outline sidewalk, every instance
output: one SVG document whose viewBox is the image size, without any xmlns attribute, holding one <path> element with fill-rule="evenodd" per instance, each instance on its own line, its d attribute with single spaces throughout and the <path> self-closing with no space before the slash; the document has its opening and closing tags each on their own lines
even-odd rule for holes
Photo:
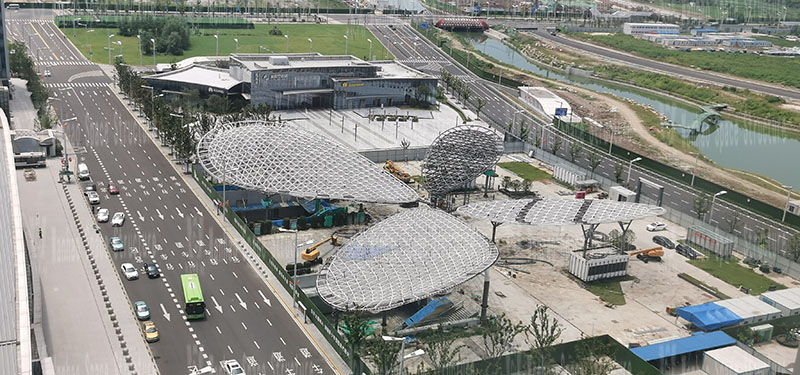
<svg viewBox="0 0 800 375">
<path fill-rule="evenodd" d="M 31 256 L 31 265 L 34 277 L 39 279 L 40 289 L 35 291 L 41 304 L 35 308 L 41 315 L 34 318 L 35 323 L 42 322 L 33 328 L 39 338 L 42 357 L 50 356 L 56 374 L 157 374 L 149 350 L 141 336 L 140 330 L 115 269 L 109 258 L 103 238 L 92 230 L 94 221 L 78 184 L 58 184 L 60 158 L 48 159 L 47 168 L 36 169 L 37 180 L 27 182 L 21 169 L 17 171 L 24 229 Z M 35 113 L 24 85 L 16 87 L 15 98 L 11 103 L 17 128 L 32 129 Z M 44 238 L 39 239 L 39 227 Z"/>
<path fill-rule="evenodd" d="M 291 294 L 278 284 L 270 281 L 273 277 L 266 265 L 258 256 L 256 252 L 248 246 L 244 239 L 237 231 L 233 225 L 216 213 L 217 202 L 212 201 L 190 174 L 185 174 L 183 165 L 172 164 L 177 174 L 181 176 L 187 185 L 206 207 L 211 216 L 215 217 L 218 223 L 227 233 L 229 238 L 238 245 L 240 252 L 257 273 L 261 274 L 265 283 L 279 299 L 283 308 L 292 315 L 298 326 L 302 328 L 307 337 L 317 346 L 335 370 L 340 374 L 351 374 L 349 367 L 328 342 L 312 322 L 304 323 L 302 313 L 298 310 L 292 309 L 290 305 L 292 298 Z M 143 129 L 147 129 L 142 120 L 132 109 L 127 101 L 118 94 L 120 91 L 117 85 L 115 83 L 108 85 L 119 99 L 128 109 L 131 115 Z M 114 66 L 104 65 L 99 65 L 108 76 L 113 76 Z M 167 154 L 168 148 L 160 147 L 164 158 L 173 159 Z M 162 145 L 159 141 L 155 140 L 151 132 L 147 132 L 153 142 L 158 145 Z"/>
</svg>

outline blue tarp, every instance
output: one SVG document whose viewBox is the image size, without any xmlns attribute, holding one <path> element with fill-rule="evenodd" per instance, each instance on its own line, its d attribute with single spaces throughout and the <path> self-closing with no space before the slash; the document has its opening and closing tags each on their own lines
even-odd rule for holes
<svg viewBox="0 0 800 375">
<path fill-rule="evenodd" d="M 678 308 L 677 313 L 680 317 L 692 323 L 697 327 L 705 331 L 709 331 L 736 324 L 742 321 L 743 319 L 728 309 L 710 302 L 705 304 Z"/>
<path fill-rule="evenodd" d="M 689 337 L 683 338 L 661 343 L 631 349 L 632 352 L 644 360 L 649 361 L 695 352 L 713 349 L 728 346 L 735 344 L 736 340 L 721 331 L 707 333 L 699 332 Z"/>
</svg>

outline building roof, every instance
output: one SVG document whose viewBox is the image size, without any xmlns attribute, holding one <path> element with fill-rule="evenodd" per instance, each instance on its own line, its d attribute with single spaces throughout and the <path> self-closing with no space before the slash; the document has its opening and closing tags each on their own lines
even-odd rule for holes
<svg viewBox="0 0 800 375">
<path fill-rule="evenodd" d="M 724 327 L 736 324 L 742 321 L 743 319 L 725 307 L 710 302 L 704 304 L 678 308 L 677 313 L 680 317 L 690 322 L 699 328 L 705 331 L 715 330 Z"/>
<path fill-rule="evenodd" d="M 291 53 L 289 54 L 232 54 L 230 59 L 243 65 L 249 70 L 253 71 L 264 70 L 275 70 L 301 68 L 339 67 L 352 66 L 370 66 L 371 64 L 363 60 L 351 55 L 323 55 L 319 53 Z"/>
<path fill-rule="evenodd" d="M 726 308 L 741 318 L 744 319 L 755 317 L 780 314 L 780 310 L 762 301 L 758 297 L 749 295 L 742 297 L 718 301 L 714 302 L 715 304 Z"/>
<path fill-rule="evenodd" d="M 418 201 L 419 197 L 410 187 L 363 156 L 331 139 L 284 122 L 250 120 L 218 125 L 200 139 L 197 148 L 198 160 L 207 171 L 218 180 L 225 180 L 237 186 L 270 194 L 282 194 L 311 199 L 318 198 L 380 203 L 404 203 Z"/>
<path fill-rule="evenodd" d="M 144 77 L 149 80 L 154 80 L 184 84 L 191 84 L 219 89 L 227 91 L 234 87 L 242 82 L 230 75 L 227 69 L 218 68 L 200 65 L 192 65 L 172 71 L 169 71 Z"/>
<path fill-rule="evenodd" d="M 566 108 L 568 114 L 572 114 L 572 109 L 570 103 L 544 87 L 534 87 L 524 86 L 519 88 L 519 90 L 528 94 L 532 97 L 542 106 L 542 110 L 546 116 L 556 116 L 556 109 L 561 108 Z M 565 117 L 569 117 L 568 115 L 566 116 L 559 116 L 559 118 Z"/>
<path fill-rule="evenodd" d="M 766 369 L 770 368 L 770 366 L 757 358 L 746 352 L 737 346 L 729 346 L 723 348 L 706 351 L 705 355 L 712 358 L 737 374 L 747 373 L 753 371 Z"/>
<path fill-rule="evenodd" d="M 363 310 L 375 313 L 388 310 L 447 291 L 481 273 L 495 262 L 499 254 L 497 247 L 479 232 L 462 220 L 441 210 L 422 206 L 393 215 L 355 236 L 325 263 L 317 278 L 317 290 L 321 298 L 338 310 Z"/>
<path fill-rule="evenodd" d="M 696 333 L 691 336 L 665 342 L 631 349 L 632 352 L 644 360 L 649 361 L 671 357 L 679 355 L 711 349 L 727 346 L 735 344 L 736 340 L 721 331 L 717 331 L 706 333 L 700 332 Z"/>
<path fill-rule="evenodd" d="M 761 294 L 761 298 L 767 298 L 784 307 L 790 310 L 800 309 L 800 288 L 791 288 L 785 289 L 765 292 Z"/>
<path fill-rule="evenodd" d="M 656 206 L 638 203 L 590 199 L 520 199 L 518 200 L 499 200 L 478 202 L 459 207 L 456 211 L 462 216 L 502 223 L 513 223 L 535 225 L 593 224 L 627 221 L 661 215 L 666 212 L 664 208 Z"/>
</svg>

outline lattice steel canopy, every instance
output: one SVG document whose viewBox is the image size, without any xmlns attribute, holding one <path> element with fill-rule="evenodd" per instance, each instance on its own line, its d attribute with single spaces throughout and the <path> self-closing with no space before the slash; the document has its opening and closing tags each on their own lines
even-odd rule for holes
<svg viewBox="0 0 800 375">
<path fill-rule="evenodd" d="M 519 200 L 500 200 L 479 202 L 459 207 L 457 212 L 466 218 L 478 219 L 501 223 L 517 223 L 535 225 L 595 224 L 611 222 L 628 221 L 662 215 L 666 212 L 664 208 L 651 205 L 628 202 L 618 202 L 607 200 L 583 199 L 521 199 Z"/>
<path fill-rule="evenodd" d="M 374 313 L 392 309 L 399 306 L 445 292 L 466 281 L 488 268 L 498 259 L 498 249 L 481 234 L 462 220 L 443 211 L 422 206 L 393 215 L 356 236 L 326 262 L 317 278 L 317 289 L 321 297 L 329 304 L 338 310 L 366 310 Z"/>
<path fill-rule="evenodd" d="M 316 198 L 335 199 L 379 203 L 404 203 L 417 201 L 419 197 L 410 187 L 361 155 L 328 138 L 285 123 L 256 120 L 220 124 L 200 139 L 197 149 L 198 160 L 209 173 L 217 179 L 245 188 L 272 194 L 277 193 L 310 199 Z"/>
<path fill-rule="evenodd" d="M 499 136 L 489 128 L 469 125 L 467 126 L 457 126 L 449 129 L 438 136 L 433 142 L 429 148 L 421 167 L 422 171 L 422 182 L 426 190 L 433 195 L 441 195 L 463 186 L 494 166 L 502 154 L 503 150 L 503 143 Z"/>
</svg>

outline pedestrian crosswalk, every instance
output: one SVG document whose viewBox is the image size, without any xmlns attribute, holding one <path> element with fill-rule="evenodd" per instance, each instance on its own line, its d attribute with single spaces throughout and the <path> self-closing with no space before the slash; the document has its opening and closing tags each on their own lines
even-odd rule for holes
<svg viewBox="0 0 800 375">
<path fill-rule="evenodd" d="M 83 66 L 96 65 L 93 62 L 84 60 L 42 60 L 38 62 L 38 65 L 45 66 Z"/>
<path fill-rule="evenodd" d="M 71 83 L 60 82 L 56 83 L 46 83 L 44 87 L 53 88 L 101 88 L 108 87 L 109 83 L 95 82 L 75 82 Z"/>
<path fill-rule="evenodd" d="M 24 24 L 31 23 L 45 24 L 50 23 L 50 24 L 54 23 L 54 19 L 27 19 L 7 18 L 6 21 L 8 23 L 26 23 Z"/>
<path fill-rule="evenodd" d="M 450 62 L 446 60 L 436 59 L 428 59 L 416 58 L 413 58 L 409 59 L 397 60 L 398 62 L 406 64 L 425 64 L 430 63 L 447 64 Z"/>
</svg>

